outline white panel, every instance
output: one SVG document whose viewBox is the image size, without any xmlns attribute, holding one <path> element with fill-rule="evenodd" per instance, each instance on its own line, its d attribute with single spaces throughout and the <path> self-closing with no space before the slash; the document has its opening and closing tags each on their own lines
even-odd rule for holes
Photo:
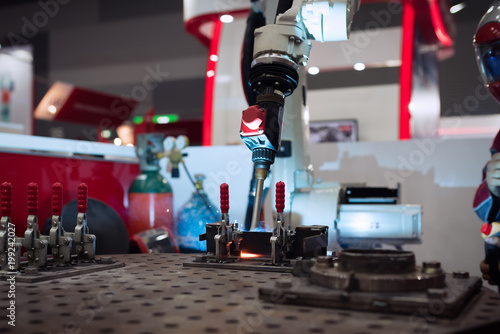
<svg viewBox="0 0 500 334">
<path fill-rule="evenodd" d="M 364 63 L 368 66 L 393 66 L 398 65 L 401 58 L 401 27 L 379 29 L 372 31 L 352 31 L 349 40 L 340 42 L 330 42 L 324 43 L 313 41 L 308 66 L 316 66 L 323 70 L 352 69 L 354 64 L 359 63 Z"/>
<path fill-rule="evenodd" d="M 240 128 L 242 111 L 248 107 L 243 91 L 241 77 L 241 54 L 244 32 L 246 25 L 246 21 L 242 19 L 238 19 L 229 24 L 224 24 L 222 31 L 219 48 L 219 57 L 216 70 L 214 100 L 213 106 L 212 139 L 212 145 L 241 144 L 239 133 Z"/>
<path fill-rule="evenodd" d="M 443 136 L 458 138 L 490 138 L 495 136 L 500 127 L 500 115 L 494 114 L 496 115 L 487 115 L 467 116 L 461 117 L 457 116 L 453 117 L 445 117 L 440 120 L 438 133 Z"/>
<path fill-rule="evenodd" d="M 399 85 L 395 84 L 388 85 L 370 86 L 313 90 L 308 90 L 308 102 L 310 110 L 311 121 L 349 119 L 357 119 L 359 128 L 359 141 L 378 141 L 397 140 L 399 137 L 399 113 L 398 109 L 399 97 Z"/>
<path fill-rule="evenodd" d="M 0 90 L 9 96 L 9 102 L 4 102 L 0 101 L 0 106 L 1 110 L 9 113 L 9 122 L 23 125 L 23 134 L 31 134 L 32 130 L 33 94 L 33 65 L 31 61 L 19 58 L 19 56 L 14 56 L 15 52 L 20 53 L 24 57 L 30 57 L 32 53 L 31 47 L 27 46 L 28 47 L 6 48 L 1 52 L 12 52 L 12 54 L 4 53 L 0 53 Z M 0 115 L 0 122 L 2 120 Z"/>
<path fill-rule="evenodd" d="M 118 160 L 137 161 L 134 148 L 123 146 L 116 146 L 111 144 L 80 140 L 73 140 L 45 137 L 28 136 L 24 135 L 0 133 L 0 151 L 11 151 L 18 152 L 27 151 L 31 153 L 46 153 L 56 155 L 71 156 L 75 154 L 107 157 Z"/>
</svg>

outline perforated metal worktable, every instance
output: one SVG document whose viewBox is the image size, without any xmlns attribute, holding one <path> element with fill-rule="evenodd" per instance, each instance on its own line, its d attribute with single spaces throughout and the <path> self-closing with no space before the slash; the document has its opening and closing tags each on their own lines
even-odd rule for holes
<svg viewBox="0 0 500 334">
<path fill-rule="evenodd" d="M 500 332 L 500 295 L 484 288 L 457 319 L 438 320 L 431 314 L 398 315 L 285 305 L 261 302 L 258 296 L 258 288 L 273 286 L 277 280 L 292 277 L 287 273 L 262 272 L 185 267 L 182 263 L 192 261 L 193 256 L 178 254 L 135 254 L 114 256 L 114 260 L 125 263 L 125 267 L 36 283 L 16 282 L 16 327 L 9 326 L 6 311 L 10 301 L 8 297 L 9 284 L 4 281 L 0 282 L 0 307 L 2 315 L 0 319 L 0 333 L 23 333 L 28 334 L 55 333 L 128 333 L 132 334 L 161 333 L 287 333 L 351 333 L 362 334 L 395 333 L 400 334 L 413 333 Z"/>
</svg>

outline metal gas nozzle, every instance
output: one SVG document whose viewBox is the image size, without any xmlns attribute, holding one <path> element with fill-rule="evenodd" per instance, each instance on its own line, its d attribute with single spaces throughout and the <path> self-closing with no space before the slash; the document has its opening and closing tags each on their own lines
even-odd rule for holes
<svg viewBox="0 0 500 334">
<path fill-rule="evenodd" d="M 251 230 L 257 228 L 259 224 L 262 204 L 262 199 L 264 184 L 265 179 L 267 178 L 269 169 L 267 168 L 257 167 L 255 170 L 256 188 L 255 195 L 255 199 L 252 217 L 251 224 Z"/>
</svg>

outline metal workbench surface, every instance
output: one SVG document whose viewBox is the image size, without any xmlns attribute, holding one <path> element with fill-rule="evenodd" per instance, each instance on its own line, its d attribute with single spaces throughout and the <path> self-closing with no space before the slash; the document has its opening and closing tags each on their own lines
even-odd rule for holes
<svg viewBox="0 0 500 334">
<path fill-rule="evenodd" d="M 134 254 L 113 256 L 113 260 L 125 263 L 125 267 L 36 283 L 15 282 L 15 298 L 9 298 L 10 284 L 5 281 L 0 282 L 0 314 L 0 333 L 22 333 L 26 334 L 57 333 L 126 333 L 135 334 L 158 333 L 254 333 L 351 333 L 362 334 L 393 333 L 402 334 L 417 333 L 496 332 L 500 332 L 500 295 L 484 287 L 479 294 L 456 319 L 437 319 L 434 315 L 424 312 L 418 312 L 412 315 L 399 315 L 286 305 L 259 301 L 258 289 L 262 287 L 274 287 L 277 280 L 292 277 L 287 273 L 280 273 L 185 267 L 182 263 L 192 261 L 195 256 L 182 254 Z M 12 300 L 15 300 L 15 327 L 8 324 L 7 310 Z"/>
</svg>

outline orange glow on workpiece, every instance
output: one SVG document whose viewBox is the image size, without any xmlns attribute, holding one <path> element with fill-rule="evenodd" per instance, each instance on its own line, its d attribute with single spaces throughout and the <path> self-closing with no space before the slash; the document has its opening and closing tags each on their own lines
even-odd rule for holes
<svg viewBox="0 0 500 334">
<path fill-rule="evenodd" d="M 251 258 L 260 257 L 262 256 L 258 254 L 246 253 L 245 254 L 242 250 L 240 257 L 243 258 Z"/>
</svg>

